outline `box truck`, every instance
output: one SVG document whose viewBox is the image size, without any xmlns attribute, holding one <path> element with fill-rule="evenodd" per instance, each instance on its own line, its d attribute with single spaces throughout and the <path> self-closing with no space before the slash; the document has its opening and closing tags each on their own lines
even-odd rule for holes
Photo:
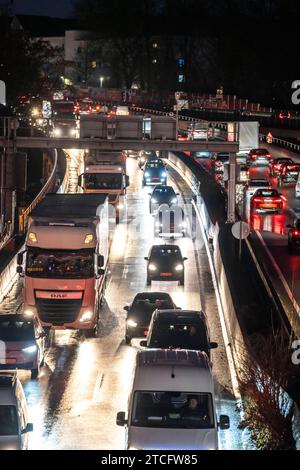
<svg viewBox="0 0 300 470">
<path fill-rule="evenodd" d="M 109 199 L 109 203 L 113 208 L 113 212 L 117 224 L 120 220 L 120 215 L 126 213 L 126 189 L 129 184 L 129 178 L 126 174 L 126 156 L 125 152 L 103 152 L 96 150 L 92 150 L 85 153 L 84 160 L 84 173 L 79 176 L 78 181 L 78 185 L 82 188 L 84 193 L 89 194 L 108 194 Z"/>
</svg>

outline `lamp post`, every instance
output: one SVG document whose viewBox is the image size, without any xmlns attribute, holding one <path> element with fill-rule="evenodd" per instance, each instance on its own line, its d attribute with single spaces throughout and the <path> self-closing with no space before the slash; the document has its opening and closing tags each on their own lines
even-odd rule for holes
<svg viewBox="0 0 300 470">
<path fill-rule="evenodd" d="M 103 83 L 104 77 L 102 76 L 99 78 L 100 82 L 100 88 L 104 87 L 103 86 Z"/>
</svg>

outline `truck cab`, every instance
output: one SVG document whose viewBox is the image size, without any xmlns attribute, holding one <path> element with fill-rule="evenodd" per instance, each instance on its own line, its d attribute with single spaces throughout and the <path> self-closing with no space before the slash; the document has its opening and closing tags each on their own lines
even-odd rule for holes
<svg viewBox="0 0 300 470">
<path fill-rule="evenodd" d="M 83 330 L 89 337 L 97 331 L 100 304 L 104 293 L 109 240 L 108 211 L 108 195 L 52 194 L 47 196 L 32 212 L 25 244 L 26 249 L 18 255 L 18 266 L 17 271 L 24 279 L 23 293 L 24 297 L 24 313 L 38 316 L 43 327 L 47 329 L 72 329 Z"/>
</svg>

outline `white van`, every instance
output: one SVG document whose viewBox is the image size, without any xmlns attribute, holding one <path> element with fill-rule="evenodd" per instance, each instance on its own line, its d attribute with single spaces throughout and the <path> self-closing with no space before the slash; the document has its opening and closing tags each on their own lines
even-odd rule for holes
<svg viewBox="0 0 300 470">
<path fill-rule="evenodd" d="M 15 373 L 1 373 L 0 376 L 0 451 L 5 450 L 26 450 L 28 447 L 28 432 L 33 431 L 33 424 L 28 422 L 27 407 L 23 388 Z"/>
<path fill-rule="evenodd" d="M 118 412 L 116 423 L 120 426 L 126 426 L 126 449 L 173 450 L 207 450 L 218 449 L 218 429 L 229 429 L 229 417 L 221 414 L 219 422 L 217 420 L 212 373 L 207 355 L 202 352 L 190 350 L 179 350 L 149 349 L 137 352 L 132 388 L 128 404 L 128 416 L 123 412 Z"/>
<path fill-rule="evenodd" d="M 300 198 L 300 172 L 299 172 L 297 180 L 295 187 L 295 196 L 296 198 Z"/>
</svg>

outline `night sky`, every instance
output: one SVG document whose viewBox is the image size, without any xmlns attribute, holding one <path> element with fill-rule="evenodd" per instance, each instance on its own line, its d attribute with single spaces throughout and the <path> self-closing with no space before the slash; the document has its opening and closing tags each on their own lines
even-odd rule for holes
<svg viewBox="0 0 300 470">
<path fill-rule="evenodd" d="M 14 13 L 19 14 L 42 15 L 56 17 L 73 17 L 73 6 L 74 0 L 14 0 L 11 2 L 7 0 L 0 0 L 0 6 L 10 3 L 13 5 Z"/>
</svg>

